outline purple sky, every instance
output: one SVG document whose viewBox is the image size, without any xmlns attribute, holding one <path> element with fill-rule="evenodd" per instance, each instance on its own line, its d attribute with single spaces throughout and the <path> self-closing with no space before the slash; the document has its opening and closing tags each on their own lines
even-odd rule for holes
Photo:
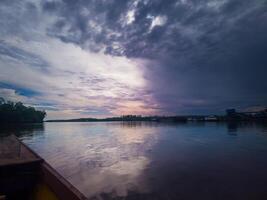
<svg viewBox="0 0 267 200">
<path fill-rule="evenodd" d="M 14 101 L 21 101 L 28 105 L 34 106 L 39 109 L 45 109 L 48 114 L 47 119 L 86 117 L 99 117 L 116 116 L 124 114 L 160 115 L 222 113 L 227 108 L 234 107 L 240 109 L 255 108 L 267 105 L 267 0 L 137 0 L 133 1 L 121 0 L 1 0 L 0 6 L 0 97 Z"/>
</svg>

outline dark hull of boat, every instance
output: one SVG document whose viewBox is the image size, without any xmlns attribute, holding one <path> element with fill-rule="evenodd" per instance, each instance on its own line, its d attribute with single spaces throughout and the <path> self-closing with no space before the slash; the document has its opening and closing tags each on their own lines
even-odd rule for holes
<svg viewBox="0 0 267 200">
<path fill-rule="evenodd" d="M 16 139 L 20 146 L 21 151 L 25 154 L 27 154 L 24 159 L 14 160 L 9 159 L 7 163 L 3 158 L 0 163 L 0 200 L 2 195 L 7 200 L 27 199 L 34 200 L 84 200 L 88 199 L 71 184 L 38 155 L 23 143 Z M 30 157 L 30 159 L 26 157 Z"/>
</svg>

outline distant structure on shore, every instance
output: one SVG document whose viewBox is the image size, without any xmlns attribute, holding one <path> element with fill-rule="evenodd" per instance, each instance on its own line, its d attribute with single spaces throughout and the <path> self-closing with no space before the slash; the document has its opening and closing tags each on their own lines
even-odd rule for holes
<svg viewBox="0 0 267 200">
<path fill-rule="evenodd" d="M 20 102 L 15 103 L 10 101 L 6 101 L 2 98 L 0 98 L 0 123 L 38 123 L 42 122 L 46 115 L 46 112 L 44 111 L 39 111 L 32 107 L 29 107 L 25 106 Z"/>
<path fill-rule="evenodd" d="M 262 121 L 267 120 L 267 108 L 263 109 L 265 110 L 259 111 L 241 112 L 236 112 L 236 110 L 234 109 L 227 109 L 226 112 L 226 120 L 235 121 Z"/>
<path fill-rule="evenodd" d="M 237 113 L 235 109 L 227 109 L 226 111 L 226 115 L 202 115 L 180 116 L 152 116 L 130 115 L 124 115 L 120 117 L 115 117 L 99 119 L 95 118 L 82 118 L 78 119 L 60 120 L 47 120 L 47 122 L 86 122 L 117 121 L 129 121 L 127 122 L 136 121 L 160 122 L 179 122 L 181 123 L 189 121 L 202 122 L 228 122 L 249 121 L 257 121 L 255 122 L 262 121 L 267 122 L 267 109 L 261 110 L 263 111 L 251 112 L 238 112 Z"/>
<path fill-rule="evenodd" d="M 230 122 L 235 121 L 233 122 L 244 121 L 266 121 L 267 123 L 267 108 L 260 111 L 246 112 L 237 112 L 236 109 L 227 109 L 226 111 L 226 115 L 218 115 L 200 116 L 189 116 L 187 117 L 188 121 L 211 121 L 218 122 L 223 121 Z"/>
<path fill-rule="evenodd" d="M 237 112 L 236 109 L 227 109 L 225 115 L 194 115 L 172 116 L 152 116 L 130 115 L 123 115 L 119 117 L 101 118 L 103 119 L 93 118 L 81 118 L 77 119 L 57 120 L 47 120 L 47 122 L 96 122 L 107 121 L 105 122 L 114 121 L 129 121 L 127 122 L 136 121 L 161 122 L 172 123 L 183 123 L 188 121 L 201 122 L 239 122 L 243 121 L 250 122 L 267 122 L 267 108 L 260 111 L 246 112 Z M 32 107 L 24 106 L 21 102 L 13 103 L 15 102 L 6 101 L 0 97 L 0 123 L 37 123 L 42 122 L 46 115 L 46 111 L 39 111 Z"/>
</svg>

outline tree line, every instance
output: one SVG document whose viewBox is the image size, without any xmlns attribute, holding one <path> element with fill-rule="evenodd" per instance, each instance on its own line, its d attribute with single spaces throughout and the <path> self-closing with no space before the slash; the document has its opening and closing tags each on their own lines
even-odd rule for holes
<svg viewBox="0 0 267 200">
<path fill-rule="evenodd" d="M 46 112 L 44 111 L 40 111 L 35 109 L 34 107 L 22 105 L 24 104 L 20 102 L 18 102 L 4 101 L 6 100 L 0 97 L 0 123 L 37 123 L 42 122 L 46 115 Z"/>
</svg>

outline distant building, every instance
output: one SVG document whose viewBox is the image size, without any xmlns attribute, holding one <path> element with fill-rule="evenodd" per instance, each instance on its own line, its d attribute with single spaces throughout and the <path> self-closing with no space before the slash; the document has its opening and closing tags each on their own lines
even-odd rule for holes
<svg viewBox="0 0 267 200">
<path fill-rule="evenodd" d="M 267 120 L 267 109 L 261 110 L 263 111 L 243 112 L 236 112 L 236 110 L 234 109 L 227 109 L 226 112 L 226 120 L 231 121 L 260 121 Z"/>
</svg>

